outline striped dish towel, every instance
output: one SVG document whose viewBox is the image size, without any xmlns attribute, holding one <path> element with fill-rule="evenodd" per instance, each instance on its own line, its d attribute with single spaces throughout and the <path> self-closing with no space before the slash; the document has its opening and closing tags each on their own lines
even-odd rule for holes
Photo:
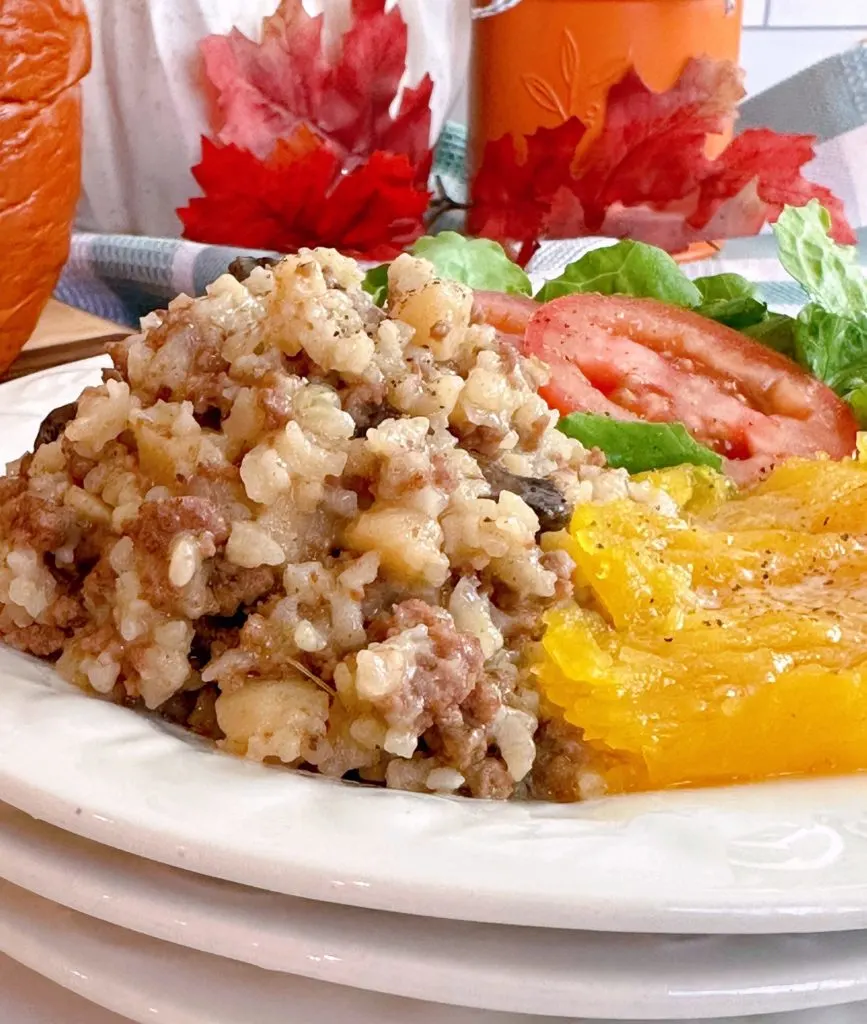
<svg viewBox="0 0 867 1024">
<path fill-rule="evenodd" d="M 739 128 L 766 125 L 782 131 L 807 132 L 818 136 L 817 156 L 806 175 L 831 187 L 845 202 L 850 221 L 857 227 L 863 260 L 867 264 L 867 179 L 863 169 L 867 161 L 867 45 L 831 57 L 742 104 Z M 161 306 L 180 291 L 197 296 L 239 255 L 264 253 L 172 239 L 74 233 L 69 260 L 55 294 L 58 300 L 127 326 L 136 326 L 140 317 Z M 765 300 L 775 309 L 788 313 L 802 306 L 805 294 L 786 275 L 775 256 L 773 238 L 767 235 L 727 242 L 721 255 L 683 268 L 691 276 L 734 271 L 761 285 Z M 466 197 L 466 131 L 461 125 L 447 124 L 435 152 L 434 175 L 441 178 L 448 194 L 461 201 Z M 583 238 L 544 243 L 527 267 L 533 277 L 552 277 L 588 250 L 611 242 L 606 239 Z"/>
</svg>

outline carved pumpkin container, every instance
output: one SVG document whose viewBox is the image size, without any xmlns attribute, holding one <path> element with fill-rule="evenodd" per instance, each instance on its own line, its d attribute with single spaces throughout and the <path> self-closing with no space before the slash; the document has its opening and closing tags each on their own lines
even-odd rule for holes
<svg viewBox="0 0 867 1024">
<path fill-rule="evenodd" d="M 70 230 L 79 193 L 81 173 L 81 103 L 79 83 L 90 66 L 90 44 L 87 19 L 80 0 L 0 0 L 0 267 L 0 373 L 11 363 L 34 329 L 39 316 L 54 287 L 68 254 Z"/>
</svg>

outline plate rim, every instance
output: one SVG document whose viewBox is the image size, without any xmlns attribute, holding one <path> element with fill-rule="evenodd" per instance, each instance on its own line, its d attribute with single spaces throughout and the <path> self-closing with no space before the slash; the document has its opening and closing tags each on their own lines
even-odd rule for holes
<svg viewBox="0 0 867 1024">
<path fill-rule="evenodd" d="M 188 949 L 175 949 L 169 944 L 69 910 L 5 882 L 0 882 L 0 952 L 28 968 L 127 1021 L 182 1020 L 188 1024 L 231 1024 L 248 1018 L 252 1005 L 257 1017 L 276 1024 L 285 1020 L 285 1005 L 291 1001 L 298 1024 L 314 1024 L 321 1019 L 321 1009 L 336 1011 L 333 1019 L 348 1024 L 401 1024 L 409 1017 L 421 1024 L 517 1024 L 570 1024 L 564 1017 L 524 1016 L 446 1006 L 356 990 L 309 979 L 263 971 L 242 963 Z"/>
<path fill-rule="evenodd" d="M 641 1006 L 643 1013 L 685 1019 L 793 1011 L 826 1004 L 824 993 L 831 989 L 867 999 L 867 933 L 854 941 L 845 933 L 786 936 L 691 936 L 692 948 L 683 946 L 683 936 L 629 936 L 527 929 L 440 921 L 318 904 L 266 894 L 138 859 L 121 852 L 68 835 L 0 803 L 0 877 L 26 891 L 106 923 L 162 941 L 269 970 L 415 1000 L 503 1012 L 621 1018 Z M 673 953 L 682 956 L 679 978 L 664 971 Z"/>
<path fill-rule="evenodd" d="M 494 804 L 460 798 L 353 787 L 336 781 L 246 762 L 187 739 L 143 716 L 75 690 L 40 661 L 2 649 L 0 671 L 7 677 L 0 689 L 0 800 L 62 829 L 146 859 L 267 891 L 364 908 L 483 923 L 608 931 L 689 934 L 763 934 L 848 930 L 867 927 L 867 883 L 775 889 L 767 882 L 680 889 L 680 881 L 690 873 L 690 846 L 708 832 L 707 811 L 717 814 L 717 827 L 728 825 L 725 805 L 743 795 L 778 807 L 783 789 L 801 796 L 811 788 L 826 819 L 833 803 L 827 796 L 842 782 L 867 808 L 867 776 L 618 797 L 576 805 Z M 564 882 L 575 879 L 573 858 L 600 844 L 604 858 L 662 856 L 664 865 L 656 886 L 614 890 L 615 874 L 607 873 L 608 888 L 581 886 L 564 890 Z M 190 795 L 212 802 L 203 816 L 160 775 L 169 764 L 175 777 L 195 773 Z M 386 826 L 387 843 L 356 832 L 352 844 L 345 840 L 359 820 L 373 817 Z M 529 865 L 542 859 L 547 869 L 533 876 L 532 889 L 517 889 Z M 226 811 L 247 811 L 242 833 L 225 820 Z M 504 860 L 496 854 L 513 841 L 524 845 L 525 853 Z M 419 857 L 426 870 L 400 873 L 398 865 Z M 10 654 L 17 664 L 15 676 L 8 676 Z M 256 797 L 260 806 L 250 814 L 249 799 Z M 45 742 L 64 737 L 61 749 Z M 759 833 L 768 829 L 766 809 Z M 663 820 L 676 831 L 666 834 Z"/>
<path fill-rule="evenodd" d="M 658 933 L 766 933 L 867 928 L 867 775 L 622 797 L 576 805 L 508 804 L 367 789 L 240 761 L 155 727 L 149 719 L 84 694 L 60 680 L 49 666 L 3 648 L 0 656 L 0 780 L 0 799 L 66 830 L 138 856 L 254 887 L 348 905 L 491 923 Z M 30 407 L 44 390 L 44 412 L 91 381 L 104 356 L 0 384 L 0 401 L 26 388 Z M 230 809 L 218 801 L 204 819 L 170 797 L 171 781 L 161 776 L 168 762 L 186 786 L 185 772 L 193 771 L 195 799 L 207 803 L 215 778 L 236 796 L 232 812 L 245 830 L 243 837 L 218 819 Z M 5 420 L 0 449 L 9 453 L 28 443 L 37 409 Z M 733 862 L 725 847 L 746 814 L 741 804 L 773 806 L 747 828 L 746 846 Z M 865 870 L 833 883 L 834 863 L 822 866 L 837 845 L 836 860 L 857 844 Z M 820 855 L 785 849 L 807 828 L 831 843 Z M 662 857 L 665 872 L 647 874 L 646 858 Z M 362 830 L 373 826 L 385 828 L 377 846 Z M 109 756 L 99 745 L 115 752 L 125 743 L 125 757 Z M 613 862 L 600 874 L 599 857 Z M 353 861 L 363 846 L 367 862 Z M 762 840 L 771 824 L 779 833 Z M 261 810 L 251 819 L 249 800 Z"/>
</svg>

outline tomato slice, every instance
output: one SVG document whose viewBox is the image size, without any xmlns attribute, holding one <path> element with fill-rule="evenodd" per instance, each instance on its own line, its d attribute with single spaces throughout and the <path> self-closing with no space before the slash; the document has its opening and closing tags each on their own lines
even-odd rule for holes
<svg viewBox="0 0 867 1024">
<path fill-rule="evenodd" d="M 529 297 L 498 292 L 476 290 L 474 294 L 475 306 L 484 321 L 503 334 L 523 337 L 530 320 L 540 308 L 539 303 Z"/>
<path fill-rule="evenodd" d="M 694 313 L 653 300 L 577 293 L 540 305 L 526 329 L 525 350 L 550 364 L 552 380 L 541 392 L 551 405 L 563 412 L 586 411 L 606 414 L 616 418 L 683 423 L 693 436 L 726 457 L 731 474 L 742 481 L 756 478 L 785 456 L 810 456 L 822 451 L 837 459 L 849 455 L 854 450 L 857 425 L 850 408 L 827 386 L 778 353 L 732 329 Z"/>
</svg>

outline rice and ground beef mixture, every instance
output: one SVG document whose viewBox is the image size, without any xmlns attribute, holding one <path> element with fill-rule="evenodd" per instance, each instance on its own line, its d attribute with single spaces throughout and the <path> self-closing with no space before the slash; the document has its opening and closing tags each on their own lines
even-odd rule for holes
<svg viewBox="0 0 867 1024">
<path fill-rule="evenodd" d="M 576 730 L 544 713 L 529 667 L 545 609 L 572 594 L 572 564 L 564 551 L 542 552 L 539 531 L 562 528 L 574 503 L 624 495 L 636 486 L 555 429 L 557 416 L 537 394 L 546 367 L 520 355 L 474 315 L 472 291 L 454 282 L 437 280 L 428 263 L 403 255 L 390 267 L 387 315 L 362 290 L 358 264 L 330 250 L 314 250 L 217 281 L 200 300 L 181 296 L 112 350 L 115 371 L 45 423 L 36 447 L 0 480 L 0 636 L 9 645 L 55 661 L 64 678 L 116 701 L 152 709 L 244 757 L 405 789 L 501 798 L 579 799 L 599 789 Z"/>
</svg>

